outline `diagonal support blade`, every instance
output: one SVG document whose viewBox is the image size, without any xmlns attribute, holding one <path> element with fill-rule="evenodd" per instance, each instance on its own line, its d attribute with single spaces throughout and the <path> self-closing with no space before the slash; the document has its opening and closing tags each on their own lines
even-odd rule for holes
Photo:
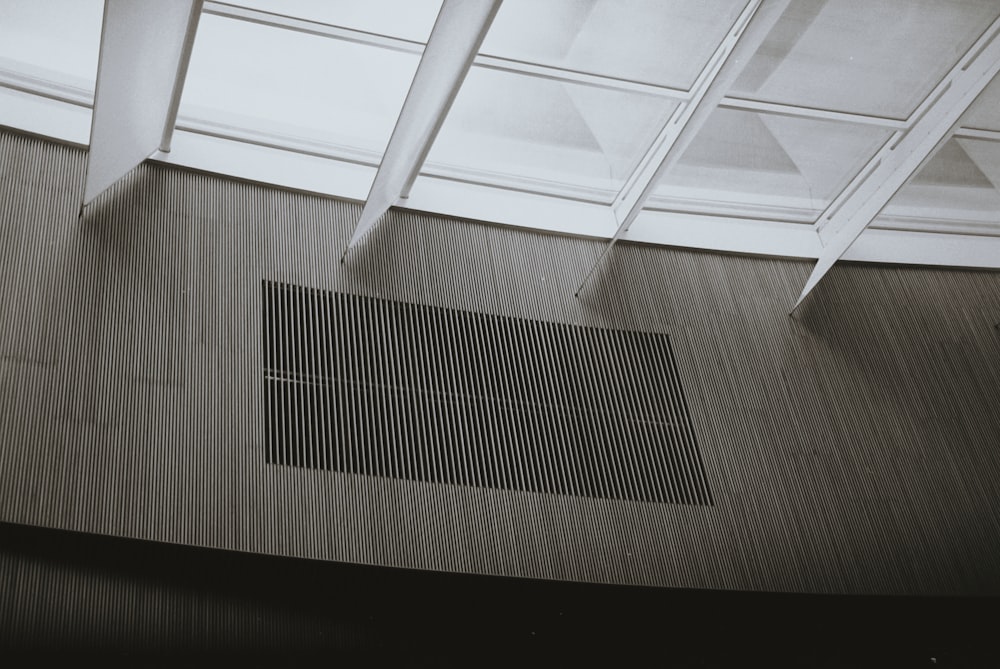
<svg viewBox="0 0 1000 669">
<path fill-rule="evenodd" d="M 203 0 L 106 0 L 83 201 L 84 207 L 159 148 L 168 149 Z"/>
<path fill-rule="evenodd" d="M 824 247 L 813 270 L 793 308 L 793 312 L 889 202 L 894 195 L 959 127 L 960 118 L 1000 70 L 1000 19 L 997 19 L 945 77 L 911 117 L 907 130 L 896 133 L 834 201 L 820 219 L 818 229 Z"/>
<path fill-rule="evenodd" d="M 763 43 L 789 4 L 791 0 L 751 0 L 747 5 L 698 78 L 690 93 L 689 99 L 675 110 L 619 193 L 612 207 L 618 224 L 616 231 L 577 290 L 577 295 L 591 278 L 616 243 L 629 228 L 639 214 L 661 178 L 679 159 L 701 129 L 714 109 L 720 104 L 749 61 Z"/>
<path fill-rule="evenodd" d="M 408 192 L 420 169 L 501 4 L 501 0 L 444 0 L 366 201 L 363 211 L 344 254 L 369 232 L 387 210 Z"/>
</svg>

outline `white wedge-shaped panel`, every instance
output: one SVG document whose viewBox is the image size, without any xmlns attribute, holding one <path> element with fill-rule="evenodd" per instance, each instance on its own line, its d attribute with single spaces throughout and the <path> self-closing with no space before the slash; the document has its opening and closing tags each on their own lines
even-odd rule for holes
<svg viewBox="0 0 1000 669">
<path fill-rule="evenodd" d="M 673 166 L 704 125 L 710 114 L 722 101 L 750 59 L 762 44 L 789 4 L 790 0 L 750 0 L 732 28 L 718 47 L 692 88 L 689 99 L 675 110 L 619 193 L 612 207 L 617 223 L 617 228 L 609 243 L 581 284 L 581 290 L 614 245 L 629 228 L 641 211 L 661 176 Z"/>
<path fill-rule="evenodd" d="M 405 195 L 415 178 L 458 92 L 500 5 L 502 0 L 444 0 L 368 196 L 361 216 L 349 244 L 348 249 L 363 237 L 390 207 Z"/>
<path fill-rule="evenodd" d="M 957 129 L 960 118 L 1000 70 L 1000 19 L 996 19 L 910 118 L 908 130 L 898 132 L 872 159 L 830 206 L 818 222 L 818 231 L 824 246 L 816 265 L 792 310 L 798 306 L 882 210 L 894 195 Z"/>
<path fill-rule="evenodd" d="M 87 204 L 162 146 L 168 148 L 187 64 L 202 4 L 202 0 L 106 0 L 105 7 L 83 205 Z"/>
</svg>

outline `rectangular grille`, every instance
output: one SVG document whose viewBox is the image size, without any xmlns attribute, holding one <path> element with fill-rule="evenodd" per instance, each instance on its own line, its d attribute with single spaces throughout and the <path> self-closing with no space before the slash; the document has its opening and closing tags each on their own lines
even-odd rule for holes
<svg viewBox="0 0 1000 669">
<path fill-rule="evenodd" d="M 420 481 L 591 497 L 689 504 L 712 503 L 667 335 L 610 330 L 489 315 L 265 282 L 263 294 L 267 459 L 269 463 Z"/>
</svg>

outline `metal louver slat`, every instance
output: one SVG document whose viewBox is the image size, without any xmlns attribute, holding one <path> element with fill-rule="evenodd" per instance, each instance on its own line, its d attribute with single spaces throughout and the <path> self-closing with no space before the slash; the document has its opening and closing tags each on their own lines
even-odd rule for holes
<svg viewBox="0 0 1000 669">
<path fill-rule="evenodd" d="M 452 485 L 498 488 L 540 493 L 682 504 L 711 504 L 711 498 L 680 388 L 667 335 L 590 328 L 421 305 L 265 282 L 263 288 L 269 463 Z"/>
</svg>

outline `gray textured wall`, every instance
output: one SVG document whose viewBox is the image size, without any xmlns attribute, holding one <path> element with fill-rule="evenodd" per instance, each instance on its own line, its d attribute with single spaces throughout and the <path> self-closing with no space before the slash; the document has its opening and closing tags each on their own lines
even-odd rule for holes
<svg viewBox="0 0 1000 669">
<path fill-rule="evenodd" d="M 358 205 L 152 165 L 142 167 L 94 204 L 80 223 L 76 217 L 86 156 L 78 150 L 2 131 L 0 145 L 0 521 L 284 555 L 442 570 L 683 587 L 849 593 L 1000 593 L 1000 331 L 1000 273 L 838 265 L 793 319 L 785 315 L 811 268 L 804 262 L 719 255 L 622 244 L 579 300 L 572 295 L 603 243 L 400 212 L 391 213 L 364 249 L 337 263 L 360 209 Z M 380 479 L 264 464 L 261 279 L 517 317 L 669 333 L 715 504 L 709 507 L 588 499 Z"/>
</svg>

